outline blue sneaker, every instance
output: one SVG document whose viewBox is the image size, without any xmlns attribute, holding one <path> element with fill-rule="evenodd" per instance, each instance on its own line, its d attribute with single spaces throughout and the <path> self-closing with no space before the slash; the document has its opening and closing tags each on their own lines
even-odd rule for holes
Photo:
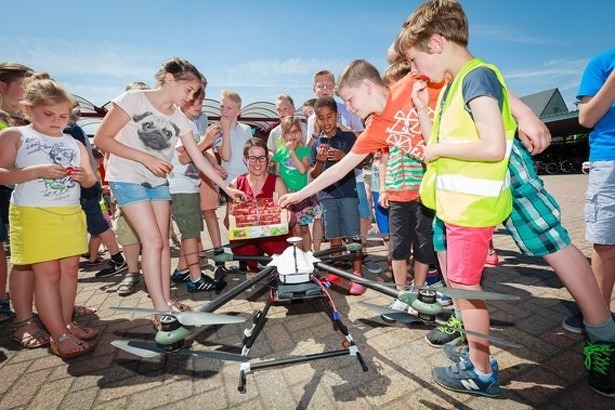
<svg viewBox="0 0 615 410">
<path fill-rule="evenodd" d="M 194 282 L 189 279 L 187 282 L 187 288 L 188 292 L 193 293 L 197 292 L 213 290 L 216 288 L 216 284 L 213 279 L 201 273 L 201 276 L 198 281 Z"/>
<path fill-rule="evenodd" d="M 469 347 L 466 343 L 456 344 L 449 343 L 444 345 L 442 349 L 443 355 L 450 361 L 454 363 L 458 363 L 461 361 L 466 360 L 469 356 Z M 494 372 L 498 372 L 499 368 L 498 364 L 496 360 L 492 358 L 490 362 Z"/>
<path fill-rule="evenodd" d="M 432 370 L 432 375 L 436 383 L 450 390 L 458 392 L 485 396 L 494 398 L 499 396 L 501 392 L 498 380 L 498 372 L 494 370 L 490 379 L 486 381 L 482 381 L 475 372 L 472 364 L 467 358 L 459 362 L 446 367 L 437 367 Z"/>
<path fill-rule="evenodd" d="M 189 270 L 183 271 L 183 272 L 176 269 L 175 269 L 171 276 L 171 281 L 174 283 L 184 283 L 190 281 L 190 277 Z"/>
<path fill-rule="evenodd" d="M 442 286 L 442 277 L 438 268 L 434 265 L 430 265 L 426 279 L 425 285 L 429 287 L 438 287 Z"/>
</svg>

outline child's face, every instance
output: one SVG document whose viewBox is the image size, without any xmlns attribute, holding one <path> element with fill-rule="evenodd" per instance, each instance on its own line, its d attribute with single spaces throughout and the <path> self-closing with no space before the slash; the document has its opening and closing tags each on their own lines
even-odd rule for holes
<svg viewBox="0 0 615 410">
<path fill-rule="evenodd" d="M 281 119 L 292 115 L 295 113 L 295 108 L 290 104 L 286 101 L 282 100 L 284 101 L 277 102 L 276 105 L 276 109 L 278 114 Z"/>
<path fill-rule="evenodd" d="M 411 47 L 406 52 L 405 56 L 411 63 L 413 70 L 415 70 L 419 73 L 429 78 L 430 82 L 435 83 L 439 83 L 445 80 L 446 72 L 439 58 L 440 54 L 430 52 L 421 50 L 415 47 Z"/>
<path fill-rule="evenodd" d="M 324 106 L 319 108 L 315 111 L 316 115 L 316 119 L 320 128 L 328 137 L 332 137 L 336 133 L 337 129 L 337 125 L 338 113 L 327 106 Z"/>
<path fill-rule="evenodd" d="M 204 99 L 200 98 L 197 100 L 193 100 L 189 101 L 183 106 L 181 108 L 184 114 L 190 119 L 194 118 L 200 114 L 202 110 L 202 104 L 203 100 Z"/>
<path fill-rule="evenodd" d="M 371 106 L 370 102 L 372 101 L 367 85 L 363 82 L 358 86 L 354 87 L 348 86 L 339 90 L 339 94 L 350 112 L 358 116 L 362 119 L 366 118 L 374 111 Z"/>
<path fill-rule="evenodd" d="M 333 97 L 334 92 L 335 84 L 331 77 L 327 75 L 316 76 L 316 79 L 313 90 L 316 96 L 319 98 Z"/>
<path fill-rule="evenodd" d="M 290 128 L 284 135 L 284 139 L 288 142 L 293 142 L 297 145 L 299 145 L 303 140 L 302 130 L 296 125 L 293 124 Z"/>
<path fill-rule="evenodd" d="M 230 100 L 226 98 L 222 98 L 220 105 L 220 110 L 221 116 L 232 120 L 236 120 L 240 113 L 240 107 L 235 102 Z"/>
<path fill-rule="evenodd" d="M 313 106 L 303 106 L 302 109 L 303 114 L 307 117 L 309 117 L 314 113 L 314 109 Z"/>
<path fill-rule="evenodd" d="M 62 102 L 60 103 L 56 103 L 40 105 L 35 107 L 29 106 L 24 107 L 28 115 L 32 121 L 33 127 L 38 131 L 46 135 L 55 136 L 61 136 L 65 127 L 67 126 L 72 106 L 71 102 Z"/>
<path fill-rule="evenodd" d="M 21 114 L 22 110 L 20 103 L 24 97 L 24 92 L 22 85 L 24 78 L 18 78 L 8 83 L 0 81 L 0 95 L 1 109 L 2 109 L 9 113 L 16 114 Z"/>
<path fill-rule="evenodd" d="M 194 93 L 198 90 L 201 85 L 200 81 L 196 79 L 190 80 L 175 80 L 171 82 L 173 102 L 180 107 L 182 107 L 192 101 Z"/>
</svg>

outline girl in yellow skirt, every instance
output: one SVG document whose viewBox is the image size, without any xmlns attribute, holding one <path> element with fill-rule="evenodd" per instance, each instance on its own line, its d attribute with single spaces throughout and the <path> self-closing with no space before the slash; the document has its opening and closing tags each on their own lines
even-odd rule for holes
<svg viewBox="0 0 615 410">
<path fill-rule="evenodd" d="M 51 335 L 51 351 L 62 358 L 69 358 L 85 354 L 94 348 L 88 341 L 98 336 L 94 329 L 80 327 L 72 321 L 76 293 L 79 255 L 87 251 L 85 219 L 79 203 L 80 186 L 88 187 L 93 185 L 96 179 L 91 169 L 85 147 L 63 132 L 73 105 L 72 96 L 61 86 L 47 77 L 34 75 L 24 81 L 25 98 L 22 102 L 24 112 L 31 121 L 29 126 L 6 128 L 0 132 L 0 184 L 17 184 L 13 192 L 9 211 L 11 246 L 11 262 L 17 266 L 30 265 L 34 275 L 34 291 L 37 310 L 40 318 Z"/>
</svg>

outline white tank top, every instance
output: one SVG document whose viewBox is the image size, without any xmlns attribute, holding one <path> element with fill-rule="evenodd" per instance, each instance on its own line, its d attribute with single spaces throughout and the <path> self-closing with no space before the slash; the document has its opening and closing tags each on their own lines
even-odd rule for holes
<svg viewBox="0 0 615 410">
<path fill-rule="evenodd" d="M 47 164 L 55 164 L 66 168 L 80 166 L 81 162 L 80 153 L 77 141 L 68 134 L 64 134 L 60 137 L 53 137 L 42 134 L 36 131 L 29 126 L 18 127 L 22 135 L 22 143 L 16 154 L 15 163 L 15 168 L 23 168 L 29 166 Z M 11 198 L 11 203 L 20 206 L 40 207 L 71 206 L 80 204 L 80 184 L 67 175 L 62 178 L 55 179 L 37 178 L 23 183 L 17 184 Z"/>
</svg>

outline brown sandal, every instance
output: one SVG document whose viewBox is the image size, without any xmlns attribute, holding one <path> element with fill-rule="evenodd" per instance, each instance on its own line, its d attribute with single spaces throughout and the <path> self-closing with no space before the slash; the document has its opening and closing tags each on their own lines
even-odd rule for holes
<svg viewBox="0 0 615 410">
<path fill-rule="evenodd" d="M 78 339 L 85 341 L 90 341 L 94 339 L 98 336 L 98 332 L 95 329 L 81 326 L 75 322 L 71 322 L 66 327 L 69 334 L 70 334 Z"/>
<path fill-rule="evenodd" d="M 94 345 L 91 344 L 76 337 L 69 333 L 65 333 L 56 340 L 51 339 L 51 344 L 50 349 L 53 354 L 60 357 L 64 359 L 70 359 L 82 356 L 90 352 L 94 349 Z M 66 348 L 71 341 L 73 348 L 77 347 L 79 350 L 71 353 L 67 353 L 63 352 L 60 348 L 63 344 Z"/>
<path fill-rule="evenodd" d="M 23 320 L 14 322 L 11 334 L 11 339 L 18 343 L 25 348 L 32 349 L 44 346 L 50 343 L 50 335 L 39 323 L 36 316 L 33 315 Z M 15 334 L 20 329 L 24 330 L 20 338 Z M 29 330 L 24 328 L 31 325 L 32 332 L 28 331 Z"/>
</svg>

